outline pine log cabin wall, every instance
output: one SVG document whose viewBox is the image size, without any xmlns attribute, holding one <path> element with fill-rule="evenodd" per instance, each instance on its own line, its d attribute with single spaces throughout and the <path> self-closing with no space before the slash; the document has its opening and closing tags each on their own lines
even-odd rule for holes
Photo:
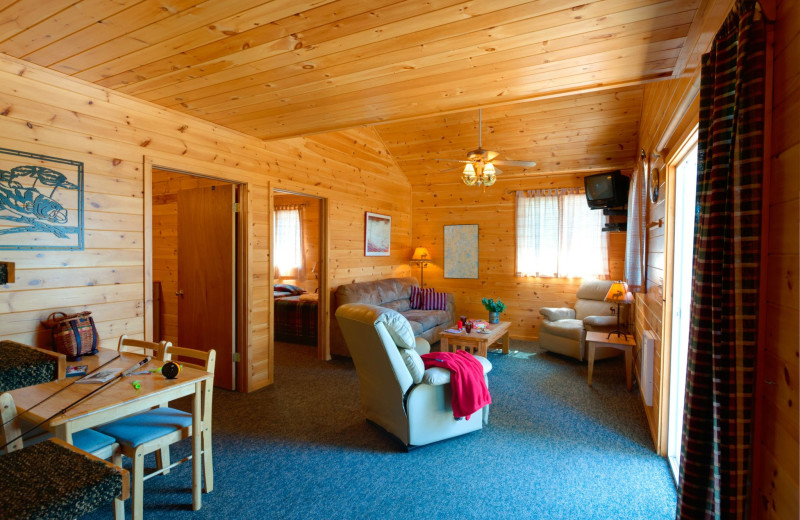
<svg viewBox="0 0 800 520">
<path fill-rule="evenodd" d="M 761 398 L 761 442 L 754 486 L 757 517 L 766 520 L 800 518 L 800 484 L 800 455 L 797 450 L 800 445 L 800 382 L 800 346 L 798 340 L 798 318 L 800 314 L 800 247 L 798 243 L 800 237 L 800 123 L 800 2 L 793 0 L 778 0 L 777 5 L 777 18 L 774 37 L 771 160 L 767 270 L 765 341 L 763 351 L 763 372 L 759 387 Z"/>
<path fill-rule="evenodd" d="M 508 305 L 500 320 L 511 322 L 510 336 L 515 338 L 538 340 L 541 317 L 538 311 L 540 307 L 572 307 L 576 300 L 576 294 L 582 280 L 578 278 L 556 278 L 516 277 L 515 272 L 515 195 L 513 190 L 548 188 L 583 187 L 583 175 L 542 175 L 534 180 L 520 181 L 499 181 L 484 192 L 481 188 L 458 185 L 415 186 L 413 197 L 415 216 L 412 235 L 414 245 L 427 247 L 433 260 L 425 270 L 424 285 L 455 294 L 457 314 L 477 318 L 488 319 L 488 313 L 480 302 L 483 297 L 501 300 Z M 479 279 L 448 279 L 443 277 L 443 226 L 460 224 L 479 224 Z M 621 279 L 623 275 L 625 244 L 625 232 L 604 233 L 608 242 L 609 278 Z M 413 270 L 412 274 L 419 278 L 419 270 Z"/>
<path fill-rule="evenodd" d="M 0 330 L 3 338 L 41 346 L 49 344 L 49 333 L 39 324 L 50 312 L 91 310 L 98 326 L 102 346 L 114 348 L 119 334 L 145 338 L 144 229 L 145 157 L 156 166 L 169 167 L 247 184 L 248 272 L 245 378 L 243 389 L 251 391 L 272 383 L 272 346 L 269 326 L 272 274 L 269 270 L 269 209 L 271 189 L 280 188 L 329 199 L 329 288 L 340 284 L 409 274 L 411 215 L 410 186 L 372 129 L 359 129 L 269 143 L 0 54 L 0 128 L 5 148 L 81 161 L 85 170 L 86 246 L 82 252 L 3 251 L 4 260 L 16 262 L 17 282 L 0 288 Z M 392 254 L 388 257 L 364 257 L 364 211 L 392 215 Z"/>
<path fill-rule="evenodd" d="M 646 292 L 636 294 L 635 330 L 638 351 L 642 345 L 642 334 L 646 330 L 654 334 L 653 406 L 644 406 L 654 444 L 658 447 L 663 445 L 666 432 L 666 414 L 661 412 L 667 403 L 661 403 L 663 386 L 661 369 L 665 355 L 662 341 L 664 305 L 664 284 L 666 264 L 666 226 L 662 224 L 666 218 L 666 175 L 661 175 L 658 201 L 654 204 L 648 199 L 648 227 L 646 245 L 647 260 L 646 265 L 647 278 Z M 699 105 L 696 97 L 699 77 L 695 73 L 690 77 L 656 83 L 645 87 L 640 134 L 640 145 L 651 167 L 657 167 L 665 174 L 664 161 L 669 150 L 673 150 L 686 138 L 697 123 Z M 666 144 L 659 147 L 665 134 L 669 134 Z M 636 168 L 642 168 L 641 161 Z M 662 226 L 655 225 L 661 220 Z M 639 351 L 635 357 L 639 360 Z"/>
<path fill-rule="evenodd" d="M 499 298 L 508 305 L 502 320 L 511 322 L 510 335 L 515 338 L 537 340 L 541 321 L 538 308 L 573 306 L 581 279 L 515 277 L 515 190 L 567 187 L 583 187 L 583 178 L 588 174 L 620 169 L 628 175 L 635 157 L 643 88 L 637 87 L 614 93 L 598 93 L 484 109 L 482 113 L 482 147 L 502 151 L 501 159 L 535 160 L 538 164 L 521 175 L 521 169 L 504 168 L 496 184 L 486 189 L 464 185 L 460 178 L 463 164 L 437 161 L 444 158 L 461 159 L 464 151 L 478 146 L 478 111 L 455 114 L 377 128 L 387 147 L 412 183 L 413 213 L 412 247 L 427 247 L 433 259 L 424 272 L 425 285 L 456 294 L 457 314 L 487 319 L 488 315 L 481 303 L 482 297 Z M 479 224 L 479 279 L 444 279 L 443 274 L 443 226 L 457 224 Z M 623 276 L 625 232 L 607 232 L 610 278 L 620 280 Z M 582 131 L 589 126 L 600 127 L 613 142 L 598 143 Z M 444 125 L 449 137 L 446 143 L 438 133 Z M 546 133 L 546 138 L 532 141 L 531 134 Z M 504 137 L 500 139 L 492 135 L 500 126 Z M 414 268 L 411 273 L 418 278 L 419 270 Z"/>
</svg>

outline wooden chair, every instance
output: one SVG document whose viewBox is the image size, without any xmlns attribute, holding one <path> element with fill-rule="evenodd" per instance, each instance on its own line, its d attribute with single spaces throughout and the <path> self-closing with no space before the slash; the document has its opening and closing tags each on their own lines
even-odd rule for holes
<svg viewBox="0 0 800 520">
<path fill-rule="evenodd" d="M 164 361 L 166 356 L 166 349 L 172 346 L 171 342 L 163 340 L 159 342 L 153 342 L 131 338 L 129 338 L 125 335 L 121 335 L 118 341 L 117 352 L 131 352 L 138 350 L 136 353 L 146 356 L 150 356 L 154 359 Z M 158 469 L 163 470 L 164 474 L 169 474 L 170 461 L 169 446 L 164 446 L 156 455 Z M 159 407 L 165 407 L 168 405 L 164 404 Z"/>
<path fill-rule="evenodd" d="M 152 476 L 168 473 L 169 469 L 191 459 L 191 455 L 172 464 L 163 454 L 162 450 L 183 439 L 192 437 L 192 414 L 169 407 L 159 407 L 142 413 L 121 419 L 97 428 L 100 432 L 115 438 L 121 447 L 122 453 L 132 459 L 133 479 L 132 494 L 132 519 L 137 520 L 143 519 L 143 482 Z M 206 493 L 213 491 L 213 469 L 212 462 L 211 429 L 213 386 L 213 377 L 203 383 L 201 410 L 202 452 Z M 214 349 L 207 352 L 179 347 L 166 346 L 164 356 L 164 360 L 169 360 L 174 356 L 180 356 L 179 364 L 214 373 L 216 354 Z M 162 452 L 162 458 L 160 467 L 144 476 L 144 456 L 155 451 Z M 200 363 L 190 362 L 186 359 L 196 360 Z"/>
<path fill-rule="evenodd" d="M 72 439 L 101 445 L 97 450 L 101 457 L 54 438 L 24 448 L 16 407 L 10 393 L 0 394 L 0 446 L 6 445 L 7 454 L 0 457 L 0 511 L 12 518 L 37 518 L 46 513 L 52 514 L 55 510 L 66 511 L 73 516 L 79 516 L 95 509 L 110 500 L 114 499 L 114 516 L 116 520 L 124 520 L 124 501 L 129 495 L 129 473 L 120 466 L 121 456 L 114 456 L 120 452 L 109 444 L 117 446 L 113 439 L 97 432 L 87 435 L 75 434 Z M 58 487 L 52 487 L 53 475 L 62 475 L 63 484 Z M 117 459 L 114 463 L 105 462 L 106 454 Z"/>
<path fill-rule="evenodd" d="M 143 355 L 152 357 L 155 359 L 164 360 L 165 352 L 164 352 L 167 347 L 173 345 L 168 341 L 152 342 L 130 338 L 125 335 L 121 335 L 118 342 L 117 350 L 120 352 L 126 352 L 133 351 L 130 349 L 141 349 Z"/>
</svg>

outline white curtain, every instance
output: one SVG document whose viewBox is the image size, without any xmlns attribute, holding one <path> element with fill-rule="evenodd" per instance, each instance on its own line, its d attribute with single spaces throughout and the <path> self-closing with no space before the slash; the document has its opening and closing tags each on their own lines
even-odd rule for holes
<svg viewBox="0 0 800 520">
<path fill-rule="evenodd" d="M 302 220 L 300 207 L 282 207 L 275 208 L 273 226 L 275 231 L 274 250 L 274 264 L 281 277 L 304 278 Z"/>
<path fill-rule="evenodd" d="M 646 245 L 645 241 L 647 236 L 647 188 L 642 167 L 639 160 L 640 167 L 633 172 L 631 188 L 629 192 L 624 277 L 631 292 L 646 292 Z"/>
<path fill-rule="evenodd" d="M 589 210 L 585 196 L 579 189 L 562 189 L 518 191 L 516 195 L 517 276 L 560 277 L 608 277 L 607 238 L 602 231 L 605 218 L 600 210 Z"/>
</svg>

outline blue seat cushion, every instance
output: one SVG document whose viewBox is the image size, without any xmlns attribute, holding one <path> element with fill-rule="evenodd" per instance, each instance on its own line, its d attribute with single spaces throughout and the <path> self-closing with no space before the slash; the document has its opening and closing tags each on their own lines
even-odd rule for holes
<svg viewBox="0 0 800 520">
<path fill-rule="evenodd" d="M 116 442 L 115 438 L 91 429 L 86 429 L 73 434 L 72 444 L 76 447 L 86 452 L 91 453 L 111 445 Z"/>
<path fill-rule="evenodd" d="M 192 415 L 183 411 L 166 407 L 153 409 L 146 412 L 124 418 L 97 428 L 100 432 L 113 437 L 121 444 L 130 447 L 135 447 L 189 426 L 192 424 Z"/>
</svg>

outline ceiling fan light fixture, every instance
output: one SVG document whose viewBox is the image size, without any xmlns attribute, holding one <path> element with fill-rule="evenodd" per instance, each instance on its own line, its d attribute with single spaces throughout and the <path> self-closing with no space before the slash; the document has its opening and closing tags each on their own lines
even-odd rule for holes
<svg viewBox="0 0 800 520">
<path fill-rule="evenodd" d="M 479 109 L 478 128 L 478 148 L 467 153 L 467 161 L 452 159 L 436 159 L 443 161 L 454 161 L 466 163 L 460 177 L 466 186 L 481 186 L 486 187 L 491 186 L 496 183 L 497 175 L 503 172 L 498 170 L 492 162 L 500 154 L 495 151 L 483 149 L 481 137 L 482 127 L 482 111 Z M 533 161 L 505 160 L 498 160 L 498 165 L 503 166 L 523 167 L 526 168 L 533 167 L 537 164 Z M 443 171 L 451 171 L 458 168 L 452 168 Z"/>
<path fill-rule="evenodd" d="M 478 177 L 472 164 L 473 163 L 467 163 L 464 168 L 462 175 L 462 180 L 467 186 L 471 186 L 475 185 L 478 181 Z"/>
</svg>

